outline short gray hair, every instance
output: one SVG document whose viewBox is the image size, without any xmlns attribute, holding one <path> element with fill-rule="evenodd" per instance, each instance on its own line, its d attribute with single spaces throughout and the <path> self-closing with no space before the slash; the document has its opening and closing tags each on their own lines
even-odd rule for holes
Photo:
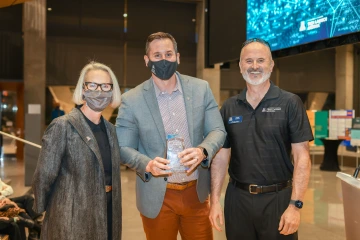
<svg viewBox="0 0 360 240">
<path fill-rule="evenodd" d="M 117 108 L 121 103 L 121 93 L 117 78 L 113 72 L 109 67 L 104 64 L 98 62 L 92 61 L 91 62 L 84 66 L 84 67 L 81 71 L 76 87 L 73 94 L 73 102 L 78 105 L 84 104 L 83 95 L 83 89 L 85 81 L 86 74 L 90 71 L 93 70 L 101 70 L 107 72 L 110 76 L 113 86 L 113 90 L 112 101 L 110 105 L 113 108 Z"/>
<path fill-rule="evenodd" d="M 269 43 L 263 39 L 259 38 L 252 38 L 247 40 L 242 44 L 240 54 L 240 63 L 241 61 L 241 57 L 244 46 L 245 47 L 250 44 L 255 42 L 258 43 L 262 44 L 263 45 L 269 49 L 270 57 L 271 61 L 272 60 L 272 56 L 271 47 Z"/>
</svg>

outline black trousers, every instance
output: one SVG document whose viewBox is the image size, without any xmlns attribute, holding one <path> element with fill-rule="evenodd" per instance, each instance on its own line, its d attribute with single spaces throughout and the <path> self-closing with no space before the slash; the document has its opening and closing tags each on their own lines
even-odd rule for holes
<svg viewBox="0 0 360 240">
<path fill-rule="evenodd" d="M 28 195 L 24 195 L 19 197 L 14 198 L 10 198 L 10 200 L 11 200 L 17 204 L 20 208 L 25 209 L 26 213 L 33 219 L 35 219 L 40 216 L 41 216 L 41 213 L 36 213 L 33 209 L 34 202 L 34 198 L 32 196 Z"/>
<path fill-rule="evenodd" d="M 226 192 L 225 199 L 225 208 L 224 210 L 225 216 L 226 236 L 228 240 L 237 240 L 241 239 L 252 240 L 298 240 L 297 232 L 293 234 L 285 236 L 280 234 L 278 230 L 280 219 L 283 213 L 288 207 L 291 196 L 292 188 L 288 188 L 278 192 L 253 195 L 246 191 L 238 188 L 229 182 Z"/>
<path fill-rule="evenodd" d="M 7 220 L 0 220 L 0 233 L 4 234 L 9 235 L 10 240 L 26 240 L 25 229 L 23 226 L 20 226 L 14 222 L 11 222 Z"/>
<path fill-rule="evenodd" d="M 34 220 L 38 217 L 42 215 L 43 214 L 37 213 L 33 210 L 34 200 L 34 198 L 30 195 L 24 195 L 19 197 L 14 198 L 10 198 L 10 200 L 11 200 L 17 204 L 20 208 L 25 209 L 26 213 L 23 212 L 18 215 L 26 219 Z M 33 229 L 39 233 L 41 232 L 41 226 L 36 222 L 34 222 L 34 226 L 31 228 Z M 19 227 L 21 228 L 25 228 L 26 226 L 21 223 L 18 223 Z"/>
<path fill-rule="evenodd" d="M 108 192 L 107 194 L 106 192 L 107 200 L 107 228 L 108 236 L 108 240 L 112 240 L 112 192 Z"/>
</svg>

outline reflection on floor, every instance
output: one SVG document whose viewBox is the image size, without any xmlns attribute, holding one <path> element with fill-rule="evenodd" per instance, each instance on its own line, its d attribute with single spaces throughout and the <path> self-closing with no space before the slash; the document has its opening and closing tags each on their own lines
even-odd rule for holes
<svg viewBox="0 0 360 240">
<path fill-rule="evenodd" d="M 304 202 L 304 207 L 301 211 L 301 223 L 299 231 L 299 239 L 308 240 L 345 240 L 344 218 L 342 201 L 341 182 L 336 176 L 336 172 L 328 172 L 320 171 L 317 164 L 312 171 L 310 182 Z M 136 174 L 132 171 L 122 169 L 122 192 L 123 214 L 123 240 L 129 240 L 134 239 L 141 240 L 145 240 L 145 236 L 143 232 L 141 220 L 138 210 L 136 208 L 135 183 Z M 13 159 L 6 159 L 1 163 L 0 172 L 0 179 L 11 179 L 14 190 L 14 195 L 17 196 L 29 191 L 29 187 L 24 187 L 24 163 L 19 163 Z M 226 240 L 224 231 L 220 232 L 214 231 L 214 240 Z M 342 172 L 352 174 L 355 168 L 348 168 L 344 167 Z M 226 179 L 222 193 L 222 202 L 224 198 Z"/>
</svg>

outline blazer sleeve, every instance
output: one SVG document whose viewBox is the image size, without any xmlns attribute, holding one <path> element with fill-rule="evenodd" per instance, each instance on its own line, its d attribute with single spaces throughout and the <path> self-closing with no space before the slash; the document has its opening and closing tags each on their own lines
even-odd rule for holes
<svg viewBox="0 0 360 240">
<path fill-rule="evenodd" d="M 121 107 L 119 107 L 118 116 L 116 120 L 116 130 L 119 144 L 120 148 L 120 158 L 121 163 L 136 171 L 137 175 L 142 178 L 143 181 L 149 181 L 151 174 L 145 172 L 145 170 L 148 163 L 151 159 L 138 151 L 139 139 L 139 130 L 134 116 L 127 98 L 123 95 Z"/>
<path fill-rule="evenodd" d="M 213 158 L 219 150 L 223 145 L 226 137 L 226 133 L 222 118 L 221 117 L 219 109 L 208 83 L 206 82 L 205 104 L 205 113 L 204 136 L 204 140 L 199 146 L 203 147 L 208 151 L 208 156 L 207 161 L 204 161 L 200 164 L 204 167 L 209 167 Z"/>
<path fill-rule="evenodd" d="M 50 197 L 51 197 L 52 187 L 58 176 L 61 165 L 61 162 L 65 154 L 66 148 L 66 122 L 65 118 L 56 118 L 49 126 L 46 130 L 43 136 L 42 141 L 42 149 L 41 149 L 36 169 L 33 178 L 32 187 L 34 194 L 35 199 L 34 208 L 35 212 L 41 212 L 45 211 Z"/>
</svg>

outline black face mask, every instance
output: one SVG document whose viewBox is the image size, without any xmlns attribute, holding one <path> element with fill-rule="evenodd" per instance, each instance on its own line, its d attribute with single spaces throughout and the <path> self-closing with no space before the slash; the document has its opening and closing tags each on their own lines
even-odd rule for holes
<svg viewBox="0 0 360 240">
<path fill-rule="evenodd" d="M 148 65 L 148 67 L 151 71 L 154 74 L 159 78 L 162 80 L 168 80 L 172 77 L 176 70 L 178 65 L 177 61 L 173 62 L 168 61 L 164 59 L 159 61 L 153 62 L 149 60 Z"/>
</svg>

